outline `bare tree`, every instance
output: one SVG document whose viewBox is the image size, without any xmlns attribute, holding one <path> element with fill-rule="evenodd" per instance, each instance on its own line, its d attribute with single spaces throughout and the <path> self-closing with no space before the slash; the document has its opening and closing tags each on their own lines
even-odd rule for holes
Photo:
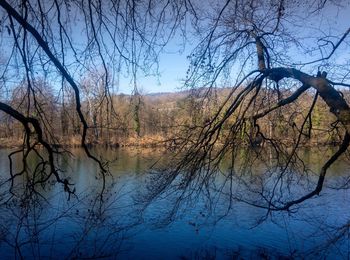
<svg viewBox="0 0 350 260">
<path fill-rule="evenodd" d="M 183 16 L 188 12 L 193 12 L 190 2 L 184 1 L 162 1 L 156 3 L 152 1 L 76 1 L 54 0 L 52 1 L 0 1 L 0 11 L 1 47 L 4 51 L 1 58 L 1 91 L 11 93 L 20 80 L 26 87 L 23 98 L 27 107 L 23 112 L 18 106 L 11 106 L 5 96 L 0 97 L 0 110 L 22 124 L 24 133 L 22 148 L 10 155 L 10 160 L 13 155 L 21 153 L 23 157 L 23 169 L 17 172 L 11 169 L 10 183 L 19 176 L 26 174 L 30 177 L 30 187 L 34 189 L 37 183 L 45 183 L 52 177 L 64 186 L 64 191 L 73 192 L 70 182 L 63 177 L 55 161 L 61 152 L 59 140 L 50 129 L 47 112 L 41 108 L 38 96 L 45 96 L 45 92 L 39 92 L 34 83 L 40 78 L 56 89 L 54 99 L 64 107 L 66 93 L 73 93 L 75 106 L 72 117 L 77 116 L 80 124 L 81 145 L 87 156 L 99 165 L 103 183 L 108 170 L 107 163 L 93 155 L 85 141 L 91 129 L 82 106 L 81 84 L 79 84 L 85 76 L 97 70 L 101 72 L 103 86 L 95 86 L 100 89 L 100 100 L 108 111 L 115 111 L 110 95 L 117 86 L 119 75 L 129 75 L 137 88 L 137 75 L 142 72 L 157 73 L 156 68 L 159 53 L 175 33 L 176 28 L 184 29 Z M 40 161 L 34 169 L 29 169 L 27 161 L 28 156 L 33 153 L 40 157 Z M 62 122 L 67 123 L 67 116 L 63 115 Z"/>
<path fill-rule="evenodd" d="M 50 110 L 45 108 L 45 101 L 54 100 L 64 107 L 67 93 L 73 94 L 74 111 L 70 111 L 79 120 L 77 128 L 85 154 L 98 165 L 103 180 L 101 202 L 105 191 L 105 179 L 109 165 L 90 151 L 86 141 L 88 135 L 97 128 L 92 128 L 83 108 L 82 86 L 78 83 L 88 74 L 97 70 L 101 72 L 102 78 L 98 98 L 110 112 L 115 110 L 111 95 L 117 86 L 119 75 L 129 75 L 137 97 L 138 80 L 137 75 L 142 72 L 155 73 L 159 53 L 179 29 L 185 36 L 189 29 L 200 40 L 189 57 L 190 65 L 185 84 L 192 89 L 200 88 L 203 102 L 196 99 L 192 107 L 201 110 L 200 115 L 207 114 L 202 118 L 195 118 L 174 142 L 178 148 L 176 158 L 172 159 L 173 167 L 153 176 L 149 200 L 164 194 L 176 195 L 170 217 L 183 201 L 190 200 L 204 193 L 210 204 L 217 200 L 217 196 L 228 198 L 228 210 L 237 200 L 265 209 L 269 212 L 295 209 L 297 205 L 319 194 L 325 185 L 329 168 L 347 151 L 350 141 L 350 107 L 343 94 L 349 86 L 349 58 L 346 54 L 349 48 L 349 27 L 332 25 L 331 19 L 339 9 L 348 7 L 346 2 L 316 0 L 309 2 L 282 0 L 259 1 L 255 0 L 202 1 L 183 0 L 179 1 L 90 0 L 86 1 L 57 0 L 47 1 L 25 0 L 0 0 L 0 27 L 2 55 L 0 62 L 0 93 L 14 93 L 20 84 L 22 91 L 19 102 L 11 103 L 7 95 L 0 96 L 0 110 L 22 125 L 23 145 L 10 154 L 10 176 L 1 185 L 9 185 L 10 193 L 2 196 L 2 202 L 6 203 L 15 195 L 28 205 L 40 196 L 40 188 L 53 179 L 72 197 L 74 189 L 59 167 L 58 158 L 64 150 L 59 147 L 59 140 L 53 131 Z M 315 108 L 320 99 L 328 106 L 330 122 L 326 130 L 339 138 L 337 150 L 325 160 L 317 173 L 300 156 L 302 144 L 318 131 L 313 125 Z M 231 86 L 231 91 L 214 111 L 205 105 L 215 93 L 216 87 Z M 274 117 L 282 118 L 279 127 L 292 135 L 292 141 L 287 143 L 283 135 L 275 133 Z M 312 101 L 306 110 L 296 112 L 298 101 L 306 95 L 313 96 Z M 24 189 L 14 190 L 15 180 L 25 175 Z M 52 86 L 55 91 L 43 91 L 40 81 Z M 139 121 L 139 102 L 136 103 L 134 118 Z M 22 165 L 13 165 L 15 156 L 21 156 Z M 32 165 L 29 159 L 32 154 L 39 159 Z M 66 112 L 61 119 L 63 125 L 67 124 Z M 230 164 L 223 170 L 224 161 Z M 138 125 L 135 132 L 140 133 Z"/>
<path fill-rule="evenodd" d="M 297 205 L 320 194 L 327 178 L 327 171 L 348 149 L 350 141 L 350 110 L 348 101 L 344 97 L 344 92 L 349 86 L 349 58 L 348 54 L 350 28 L 343 20 L 337 28 L 334 23 L 341 8 L 350 8 L 346 2 L 320 1 L 313 1 L 306 3 L 284 0 L 268 1 L 228 1 L 221 3 L 212 0 L 205 6 L 196 6 L 198 21 L 196 31 L 200 40 L 190 56 L 190 66 L 187 73 L 186 85 L 191 88 L 206 87 L 204 97 L 208 96 L 221 86 L 231 86 L 231 91 L 216 111 L 209 113 L 209 119 L 198 125 L 189 125 L 177 140 L 178 148 L 177 161 L 172 160 L 172 170 L 166 169 L 152 179 L 149 199 L 154 199 L 160 194 L 176 194 L 170 216 L 175 214 L 182 201 L 197 198 L 199 194 L 205 194 L 210 204 L 216 201 L 218 196 L 225 197 L 230 209 L 236 200 L 266 209 L 267 212 L 296 209 Z M 331 121 L 324 133 L 335 133 L 339 138 L 338 146 L 331 156 L 325 158 L 323 165 L 318 172 L 300 156 L 304 143 L 319 131 L 313 124 L 315 107 L 317 102 L 325 102 L 329 110 L 328 116 Z M 275 134 L 272 117 L 283 118 L 279 122 L 281 128 L 286 132 L 294 134 L 289 136 Z M 303 110 L 295 105 L 307 95 L 311 95 L 313 101 Z M 293 139 L 287 144 L 286 137 Z M 319 24 L 316 29 L 313 23 Z"/>
</svg>

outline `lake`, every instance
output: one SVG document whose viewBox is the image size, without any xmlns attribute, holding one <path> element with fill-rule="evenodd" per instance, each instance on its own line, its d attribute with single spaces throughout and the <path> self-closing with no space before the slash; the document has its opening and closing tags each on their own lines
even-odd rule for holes
<svg viewBox="0 0 350 260">
<path fill-rule="evenodd" d="M 148 170 L 161 156 L 170 157 L 160 150 L 111 149 L 96 151 L 111 160 L 117 159 L 110 164 L 110 175 L 107 179 L 107 187 L 103 202 L 99 201 L 98 193 L 101 189 L 101 181 L 96 174 L 98 170 L 96 164 L 86 158 L 81 150 L 75 149 L 72 157 L 66 156 L 59 161 L 60 167 L 71 183 L 75 183 L 76 195 L 69 199 L 62 186 L 53 184 L 40 188 L 40 195 L 37 199 L 24 204 L 17 200 L 5 201 L 8 197 L 8 186 L 3 185 L 1 191 L 0 254 L 1 258 L 49 258 L 54 259 L 73 258 L 168 259 L 247 259 L 266 258 L 277 259 L 285 257 L 326 258 L 350 259 L 349 227 L 350 209 L 349 201 L 350 193 L 348 189 L 335 190 L 330 187 L 324 189 L 319 197 L 307 201 L 300 206 L 296 212 L 277 212 L 266 215 L 266 210 L 242 203 L 236 202 L 227 210 L 227 203 L 221 198 L 209 205 L 204 197 L 198 196 L 196 200 L 183 200 L 177 211 L 167 217 L 169 212 L 174 206 L 170 195 L 157 199 L 146 206 L 142 199 L 149 188 Z M 329 172 L 330 178 L 334 180 L 349 175 L 349 166 L 340 160 Z M 9 162 L 7 156 L 10 150 L 2 149 L 0 153 L 0 168 L 1 184 L 9 175 Z M 305 155 L 317 167 L 325 154 L 309 153 Z"/>
</svg>

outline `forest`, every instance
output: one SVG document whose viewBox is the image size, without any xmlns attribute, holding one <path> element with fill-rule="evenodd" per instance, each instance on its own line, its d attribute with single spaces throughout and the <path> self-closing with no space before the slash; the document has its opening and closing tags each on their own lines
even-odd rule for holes
<svg viewBox="0 0 350 260">
<path fill-rule="evenodd" d="M 174 145 L 182 130 L 199 126 L 208 121 L 217 107 L 229 94 L 231 89 L 229 87 L 210 90 L 204 88 L 193 90 L 168 93 L 140 94 L 136 95 L 128 94 L 112 94 L 110 109 L 103 101 L 103 90 L 96 91 L 91 82 L 95 79 L 90 79 L 83 84 L 82 99 L 82 110 L 89 126 L 86 143 L 91 146 L 124 147 L 128 146 L 149 147 L 168 147 Z M 72 92 L 62 93 L 62 103 L 55 98 L 54 88 L 43 81 L 33 84 L 39 94 L 35 101 L 41 111 L 50 111 L 46 122 L 50 135 L 45 137 L 53 146 L 72 147 L 79 147 L 81 126 L 78 118 L 74 113 L 74 98 Z M 282 109 L 275 111 L 268 117 L 261 120 L 261 127 L 267 131 L 273 131 L 273 136 L 284 140 L 290 147 L 299 132 L 298 126 L 308 117 L 307 110 L 308 105 L 313 102 L 311 93 L 305 93 L 303 97 L 299 100 L 288 110 Z M 336 117 L 329 115 L 327 106 L 321 99 L 315 103 L 315 108 L 307 123 L 306 129 L 303 133 L 302 146 L 309 147 L 314 145 L 329 146 L 336 146 L 341 140 Z M 0 128 L 1 147 L 21 147 L 23 138 L 23 132 L 21 124 L 6 114 L 1 113 Z M 26 86 L 16 88 L 8 103 L 17 108 L 24 114 L 28 106 L 25 99 Z M 259 146 L 263 144 L 261 139 L 255 140 L 251 139 L 243 144 L 250 146 Z M 240 136 L 250 136 L 249 125 L 241 131 Z M 222 136 L 228 133 L 229 121 L 223 127 Z M 343 94 L 348 101 L 350 94 L 346 89 Z M 27 112 L 35 118 L 36 114 L 34 110 Z M 293 126 L 290 130 L 288 126 Z"/>
<path fill-rule="evenodd" d="M 276 258 L 349 258 L 350 252 L 348 244 L 350 222 L 348 203 L 350 187 L 349 165 L 350 159 L 350 52 L 349 1 L 319 0 L 306 1 L 284 0 L 109 0 L 0 0 L 0 211 L 3 218 L 0 222 L 0 258 L 117 258 L 179 258 L 183 259 L 218 258 L 268 259 L 270 255 Z M 177 77 L 182 86 L 172 92 L 143 90 L 148 79 L 160 80 L 184 68 L 185 72 Z M 126 241 L 134 245 L 132 251 Z"/>
</svg>

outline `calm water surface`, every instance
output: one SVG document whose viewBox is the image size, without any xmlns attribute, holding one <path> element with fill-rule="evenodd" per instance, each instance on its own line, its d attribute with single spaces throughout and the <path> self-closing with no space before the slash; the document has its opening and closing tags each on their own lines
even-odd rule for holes
<svg viewBox="0 0 350 260">
<path fill-rule="evenodd" d="M 319 198 L 306 202 L 297 212 L 291 213 L 285 212 L 273 214 L 260 224 L 261 217 L 266 216 L 266 210 L 260 209 L 241 203 L 235 203 L 229 213 L 225 204 L 220 201 L 210 210 L 202 199 L 185 203 L 168 223 L 161 222 L 167 211 L 171 206 L 167 198 L 160 199 L 150 204 L 145 210 L 140 200 L 145 191 L 147 180 L 146 170 L 164 153 L 160 151 L 141 152 L 123 149 L 106 151 L 103 155 L 110 159 L 117 158 L 110 166 L 112 176 L 108 178 L 108 192 L 102 205 L 96 197 L 101 185 L 96 175 L 97 167 L 83 155 L 82 151 L 78 150 L 73 151 L 74 157 L 65 159 L 60 162 L 61 168 L 75 185 L 77 197 L 72 197 L 68 202 L 68 197 L 59 185 L 52 185 L 42 190 L 44 198 L 37 203 L 33 203 L 30 209 L 24 209 L 18 204 L 1 208 L 0 247 L 1 258 L 50 258 L 54 259 L 71 258 L 94 258 L 99 257 L 129 259 L 198 259 L 206 258 L 229 259 L 240 257 L 247 259 L 263 258 L 268 255 L 273 258 L 287 257 L 336 258 L 349 259 L 350 244 L 348 240 L 349 229 L 337 241 L 335 228 L 342 225 L 350 220 L 349 192 L 347 189 L 339 190 L 325 189 Z M 0 150 L 0 171 L 2 181 L 8 176 L 8 150 Z M 342 161 L 331 169 L 331 178 L 336 179 L 349 174 L 349 168 Z M 323 160 L 321 155 L 305 153 L 315 166 Z"/>
</svg>

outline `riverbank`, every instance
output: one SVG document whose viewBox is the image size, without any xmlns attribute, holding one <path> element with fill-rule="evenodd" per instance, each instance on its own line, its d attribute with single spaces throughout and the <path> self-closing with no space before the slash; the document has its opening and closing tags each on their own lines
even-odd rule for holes
<svg viewBox="0 0 350 260">
<path fill-rule="evenodd" d="M 124 147 L 139 147 L 148 148 L 165 147 L 169 145 L 170 141 L 167 139 L 158 135 L 142 137 L 130 137 L 123 139 L 119 139 L 111 138 L 111 140 L 107 142 L 107 141 L 86 140 L 86 144 L 90 147 L 111 147 L 115 148 Z M 52 146 L 56 147 L 71 148 L 76 148 L 81 147 L 81 136 L 74 136 L 69 138 L 60 140 L 57 143 L 53 143 Z M 0 148 L 19 148 L 24 144 L 23 139 L 9 138 L 0 138 Z"/>
<path fill-rule="evenodd" d="M 86 139 L 86 143 L 88 147 L 98 147 L 121 148 L 163 148 L 168 147 L 174 145 L 172 139 L 167 138 L 157 135 L 151 135 L 153 136 L 135 137 L 130 137 L 122 139 L 111 138 L 111 141 L 103 141 Z M 63 139 L 56 143 L 51 143 L 52 147 L 69 148 L 77 148 L 81 147 L 81 136 L 74 136 L 67 139 Z M 0 138 L 0 149 L 12 149 L 19 148 L 23 146 L 23 139 L 7 138 Z M 310 141 L 301 143 L 299 146 L 304 148 L 321 147 L 330 147 L 337 146 L 341 142 L 319 141 L 310 140 Z M 292 141 L 287 141 L 286 139 L 285 145 L 289 147 L 293 147 L 294 145 Z M 266 145 L 262 143 L 256 146 L 260 148 Z"/>
</svg>

